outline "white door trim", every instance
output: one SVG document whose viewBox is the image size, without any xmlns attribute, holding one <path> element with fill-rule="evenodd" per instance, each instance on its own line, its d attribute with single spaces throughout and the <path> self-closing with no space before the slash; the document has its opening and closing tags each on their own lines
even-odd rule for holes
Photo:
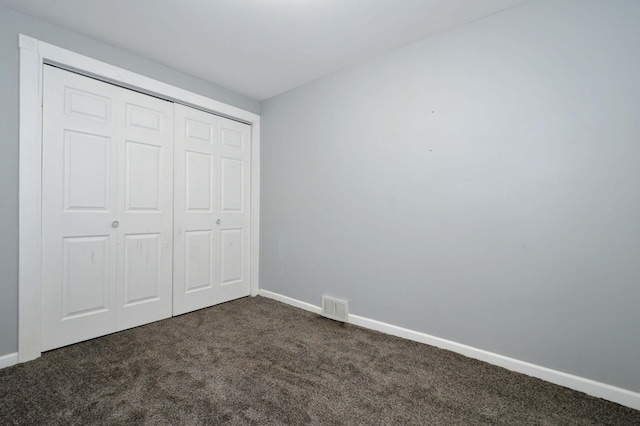
<svg viewBox="0 0 640 426">
<path fill-rule="evenodd" d="M 41 220 L 42 114 L 42 75 L 44 63 L 54 65 L 108 82 L 241 121 L 251 125 L 251 253 L 251 296 L 258 295 L 259 279 L 260 143 L 260 116 L 253 113 L 179 88 L 38 40 L 20 33 L 18 45 L 20 49 L 19 120 L 19 266 L 18 282 L 19 290 L 18 315 L 18 362 L 25 362 L 41 356 L 41 263 L 42 259 Z"/>
</svg>

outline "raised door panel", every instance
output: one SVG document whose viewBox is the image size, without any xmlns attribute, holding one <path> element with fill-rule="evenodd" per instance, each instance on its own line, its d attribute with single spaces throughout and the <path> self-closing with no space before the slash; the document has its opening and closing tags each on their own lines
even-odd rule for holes
<svg viewBox="0 0 640 426">
<path fill-rule="evenodd" d="M 163 191 L 161 179 L 161 155 L 162 147 L 133 141 L 126 141 L 125 164 L 125 209 L 127 212 L 136 211 L 159 211 L 160 205 L 161 192 Z"/>
<path fill-rule="evenodd" d="M 110 236 L 78 237 L 68 237 L 63 239 L 62 278 L 62 320 L 67 320 L 78 317 L 84 317 L 108 311 L 110 263 L 114 260 L 110 257 L 109 245 Z"/>
<path fill-rule="evenodd" d="M 214 281 L 213 270 L 213 250 L 214 236 L 211 230 L 203 231 L 186 231 L 185 258 L 185 293 L 199 292 L 212 289 Z"/>
<path fill-rule="evenodd" d="M 186 196 L 186 201 L 185 210 L 188 212 L 213 212 L 213 197 L 214 167 L 213 163 L 214 159 L 212 154 L 189 151 L 185 151 L 185 177 L 184 188 Z"/>
<path fill-rule="evenodd" d="M 234 128 L 232 127 L 236 127 L 236 122 L 233 122 L 232 126 L 227 125 L 230 123 L 225 122 L 225 126 L 220 129 L 221 143 L 221 147 L 228 150 L 242 152 L 246 152 L 248 134 L 242 129 Z"/>
<path fill-rule="evenodd" d="M 200 112 L 195 113 L 191 112 L 189 113 L 193 115 L 199 115 L 203 121 L 199 121 L 195 119 L 184 118 L 184 132 L 181 132 L 182 136 L 189 141 L 189 145 L 196 149 L 207 151 L 213 149 L 214 139 L 214 132 L 215 118 L 209 117 L 206 113 Z"/>
<path fill-rule="evenodd" d="M 243 246 L 242 229 L 226 229 L 221 231 L 221 267 L 220 271 L 221 277 L 221 285 L 229 285 L 243 280 L 243 270 L 242 266 L 243 260 Z"/>
<path fill-rule="evenodd" d="M 158 300 L 160 296 L 159 285 L 161 258 L 160 247 L 160 235 L 156 233 L 152 234 L 136 235 L 127 235 L 124 240 L 125 241 L 124 252 L 124 280 L 123 284 L 124 296 L 124 306 L 126 307 L 141 303 Z"/>
<path fill-rule="evenodd" d="M 77 210 L 99 210 L 110 211 L 111 179 L 111 148 L 112 142 L 111 138 L 100 135 L 75 132 L 71 130 L 65 130 L 63 135 L 64 143 L 64 162 L 63 166 L 64 190 L 64 206 L 66 211 Z"/>
<path fill-rule="evenodd" d="M 221 211 L 226 213 L 230 212 L 237 213 L 243 213 L 243 194 L 245 187 L 243 180 L 244 175 L 243 170 L 244 166 L 243 161 L 233 158 L 222 157 L 221 160 Z"/>
<path fill-rule="evenodd" d="M 82 119 L 94 120 L 105 123 L 111 122 L 111 98 L 107 96 L 103 96 L 97 93 L 89 92 L 72 87 L 65 87 L 64 90 L 65 101 L 64 106 L 66 115 L 78 117 Z"/>
<path fill-rule="evenodd" d="M 126 126 L 131 129 L 139 129 L 143 131 L 162 132 L 163 116 L 162 106 L 157 109 L 150 108 L 133 102 L 127 102 L 125 107 L 126 121 Z M 137 100 L 145 104 L 149 104 L 150 97 L 144 95 L 138 96 L 140 94 L 130 94 L 129 97 L 137 96 Z M 152 102 L 165 102 L 158 100 L 152 100 Z"/>
</svg>

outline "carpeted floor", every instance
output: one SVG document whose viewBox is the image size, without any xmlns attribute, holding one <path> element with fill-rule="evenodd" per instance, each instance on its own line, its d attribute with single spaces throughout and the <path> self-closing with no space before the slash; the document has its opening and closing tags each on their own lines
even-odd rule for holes
<svg viewBox="0 0 640 426">
<path fill-rule="evenodd" d="M 112 424 L 189 425 L 193 424 L 318 425 L 486 425 L 640 425 L 640 412 L 443 350 L 337 322 L 264 298 L 243 299 L 46 353 L 35 361 L 0 370 L 0 424 L 78 424 Z"/>
</svg>

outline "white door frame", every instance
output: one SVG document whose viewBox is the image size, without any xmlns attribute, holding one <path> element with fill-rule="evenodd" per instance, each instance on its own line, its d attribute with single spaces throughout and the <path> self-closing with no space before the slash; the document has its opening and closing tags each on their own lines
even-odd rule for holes
<svg viewBox="0 0 640 426">
<path fill-rule="evenodd" d="M 19 290 L 18 315 L 18 362 L 25 362 L 41 356 L 41 277 L 42 243 L 41 237 L 42 103 L 43 65 L 50 64 L 128 88 L 244 122 L 251 125 L 251 246 L 250 291 L 252 296 L 258 295 L 259 285 L 260 137 L 260 116 L 253 113 L 176 87 L 41 41 L 20 33 L 18 45 L 20 49 L 19 120 L 19 264 L 18 282 Z"/>
</svg>

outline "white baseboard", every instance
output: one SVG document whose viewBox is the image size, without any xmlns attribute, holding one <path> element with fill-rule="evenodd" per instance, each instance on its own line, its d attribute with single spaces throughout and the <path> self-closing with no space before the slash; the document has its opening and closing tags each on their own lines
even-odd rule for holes
<svg viewBox="0 0 640 426">
<path fill-rule="evenodd" d="M 349 314 L 349 323 L 395 336 L 445 349 L 476 359 L 514 371 L 538 378 L 543 380 L 632 408 L 640 410 L 640 394 L 632 391 L 599 382 L 530 363 L 434 336 L 356 315 Z M 269 291 L 261 289 L 258 295 L 275 300 L 318 314 L 322 311 L 320 307 Z"/>
<path fill-rule="evenodd" d="M 317 306 L 295 299 L 276 293 L 266 290 L 260 288 L 258 295 L 268 298 L 276 300 L 295 307 L 303 309 L 317 314 L 321 314 L 321 307 Z"/>
<path fill-rule="evenodd" d="M 17 364 L 18 362 L 18 354 L 17 352 L 15 353 L 8 354 L 6 355 L 0 356 L 0 369 L 12 366 Z"/>
</svg>

